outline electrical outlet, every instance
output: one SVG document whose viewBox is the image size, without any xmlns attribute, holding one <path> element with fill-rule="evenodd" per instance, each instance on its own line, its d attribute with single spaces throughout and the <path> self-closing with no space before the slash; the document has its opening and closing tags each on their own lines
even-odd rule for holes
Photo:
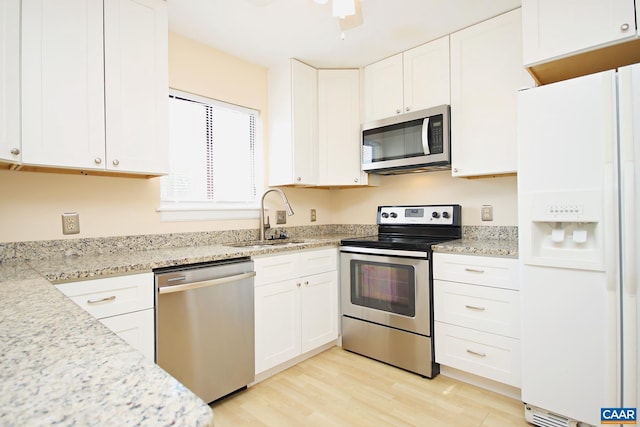
<svg viewBox="0 0 640 427">
<path fill-rule="evenodd" d="M 286 224 L 286 211 L 282 210 L 278 210 L 277 212 L 276 210 L 276 224 Z"/>
<path fill-rule="evenodd" d="M 310 214 L 310 220 L 311 222 L 315 222 L 316 220 L 316 209 L 311 209 Z"/>
<path fill-rule="evenodd" d="M 493 221 L 493 206 L 489 205 L 482 205 L 481 210 L 481 220 L 484 221 Z"/>
<path fill-rule="evenodd" d="M 79 223 L 79 214 L 74 212 L 72 213 L 62 213 L 62 228 L 63 234 L 77 234 L 80 232 Z"/>
</svg>

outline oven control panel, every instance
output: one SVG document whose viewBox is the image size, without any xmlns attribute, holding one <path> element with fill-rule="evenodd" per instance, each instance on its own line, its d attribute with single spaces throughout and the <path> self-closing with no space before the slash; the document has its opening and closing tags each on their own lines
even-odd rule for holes
<svg viewBox="0 0 640 427">
<path fill-rule="evenodd" d="M 460 205 L 418 205 L 416 206 L 379 206 L 377 222 L 380 225 L 460 225 Z"/>
</svg>

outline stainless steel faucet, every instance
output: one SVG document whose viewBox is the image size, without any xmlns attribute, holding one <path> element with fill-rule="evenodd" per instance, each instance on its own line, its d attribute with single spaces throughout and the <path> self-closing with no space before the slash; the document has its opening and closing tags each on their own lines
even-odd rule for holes
<svg viewBox="0 0 640 427">
<path fill-rule="evenodd" d="M 264 200 L 266 195 L 270 192 L 278 192 L 281 196 L 286 208 L 287 215 L 290 216 L 294 214 L 294 212 L 289 203 L 286 196 L 282 190 L 275 188 L 267 188 L 263 193 L 261 198 L 260 213 L 260 220 L 259 237 L 260 241 L 265 240 L 265 230 L 269 225 L 265 225 L 264 216 Z"/>
</svg>

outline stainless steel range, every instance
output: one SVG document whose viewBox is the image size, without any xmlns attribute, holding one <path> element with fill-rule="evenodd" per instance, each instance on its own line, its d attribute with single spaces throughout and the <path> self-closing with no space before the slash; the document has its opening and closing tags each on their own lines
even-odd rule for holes
<svg viewBox="0 0 640 427">
<path fill-rule="evenodd" d="M 419 205 L 415 206 L 378 206 L 378 235 L 341 240 L 341 256 L 342 344 L 343 348 L 430 378 L 435 377 L 439 372 L 439 365 L 434 361 L 433 340 L 433 309 L 432 244 L 461 238 L 461 205 Z"/>
</svg>

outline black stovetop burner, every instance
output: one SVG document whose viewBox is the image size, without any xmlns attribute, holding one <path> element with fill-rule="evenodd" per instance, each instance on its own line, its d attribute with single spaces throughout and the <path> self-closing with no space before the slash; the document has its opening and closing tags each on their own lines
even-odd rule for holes
<svg viewBox="0 0 640 427">
<path fill-rule="evenodd" d="M 413 206 L 379 206 L 377 219 L 378 229 L 378 235 L 342 239 L 341 246 L 356 246 L 370 248 L 431 251 L 431 245 L 461 238 L 461 205 L 415 205 Z"/>
</svg>

